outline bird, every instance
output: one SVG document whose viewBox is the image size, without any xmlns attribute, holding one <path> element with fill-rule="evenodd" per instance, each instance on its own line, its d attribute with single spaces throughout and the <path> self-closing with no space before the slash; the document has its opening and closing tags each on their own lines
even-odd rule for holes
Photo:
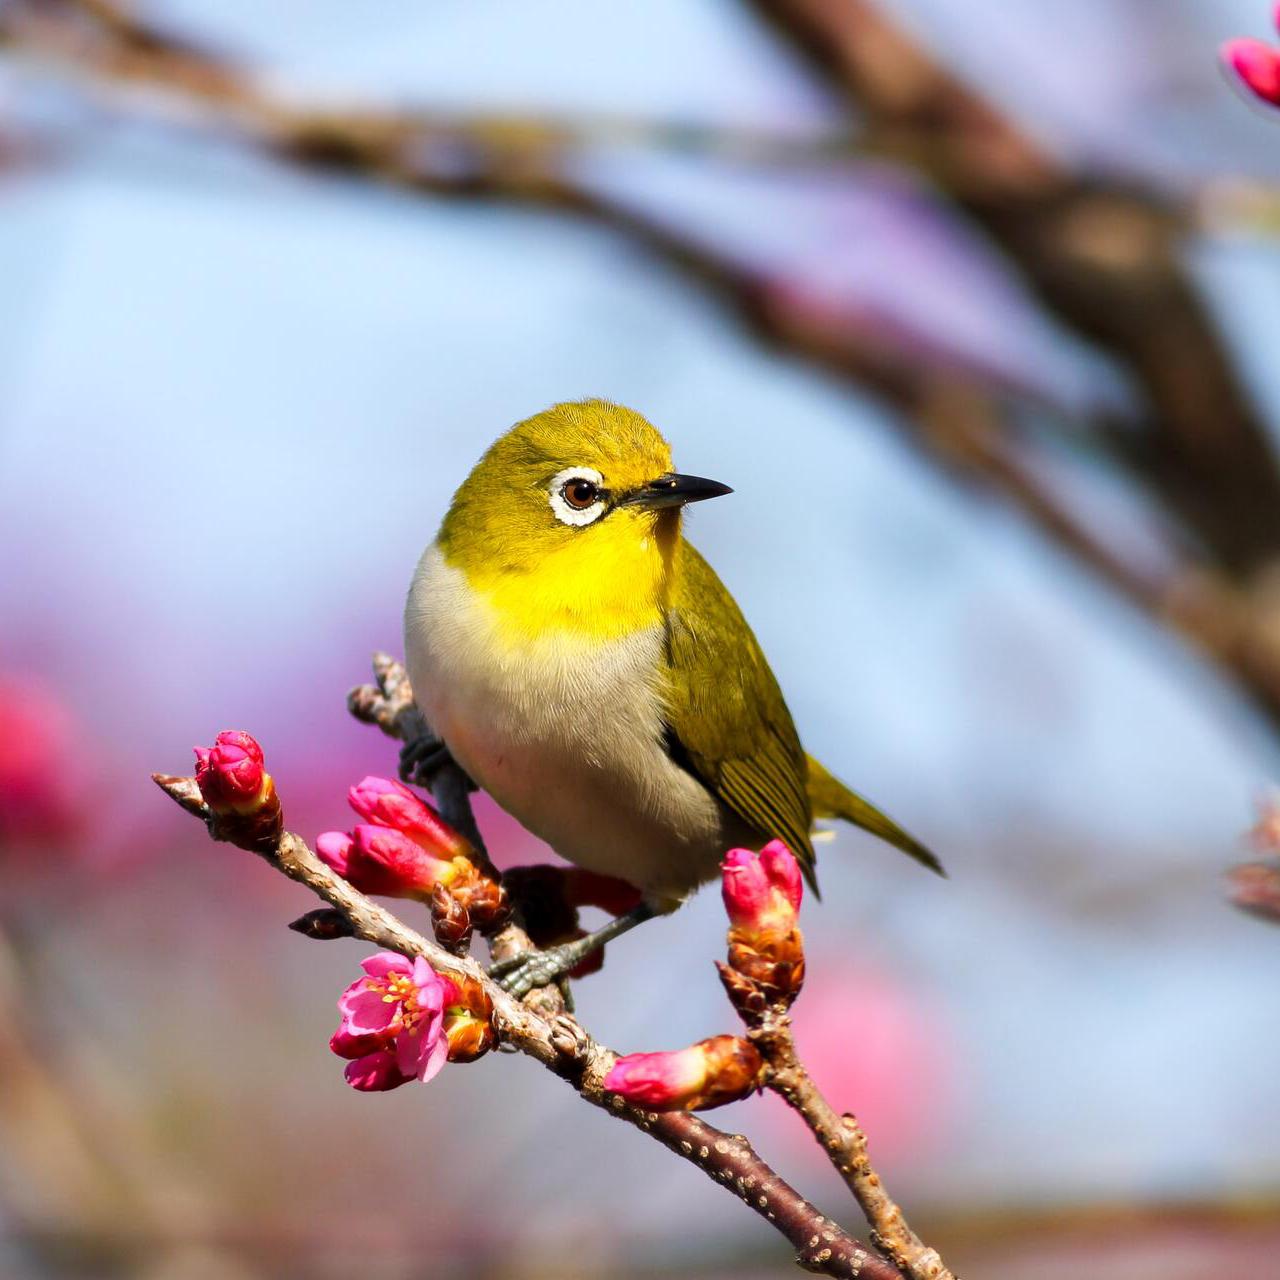
<svg viewBox="0 0 1280 1280">
<path fill-rule="evenodd" d="M 416 701 L 433 730 L 433 765 L 449 757 L 503 809 L 573 864 L 627 881 L 640 891 L 640 905 L 584 938 L 506 961 L 490 972 L 517 996 L 562 977 L 596 947 L 654 916 L 675 911 L 698 887 L 717 877 L 726 850 L 783 840 L 817 892 L 814 819 L 843 819 L 885 840 L 935 872 L 946 874 L 933 853 L 804 751 L 775 675 L 735 600 L 712 568 L 681 533 L 684 507 L 733 492 L 726 484 L 675 471 L 667 439 L 642 414 L 605 399 L 562 402 L 516 424 L 492 444 L 457 490 L 437 534 L 416 565 L 403 614 L 406 666 Z"/>
</svg>

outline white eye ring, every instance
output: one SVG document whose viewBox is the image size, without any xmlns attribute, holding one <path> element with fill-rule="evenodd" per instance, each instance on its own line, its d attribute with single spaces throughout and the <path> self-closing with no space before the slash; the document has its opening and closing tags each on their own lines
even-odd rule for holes
<svg viewBox="0 0 1280 1280">
<path fill-rule="evenodd" d="M 577 480 L 584 480 L 599 488 L 603 488 L 603 475 L 590 467 L 572 467 L 561 471 L 552 478 L 548 491 L 550 505 L 558 520 L 566 524 L 577 527 L 589 525 L 604 514 L 606 504 L 603 498 L 584 508 L 575 508 L 566 501 L 562 491 L 567 483 Z"/>
</svg>

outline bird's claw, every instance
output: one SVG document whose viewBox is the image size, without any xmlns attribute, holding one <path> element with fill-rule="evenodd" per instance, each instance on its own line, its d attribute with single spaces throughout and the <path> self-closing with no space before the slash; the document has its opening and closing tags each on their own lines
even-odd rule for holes
<svg viewBox="0 0 1280 1280">
<path fill-rule="evenodd" d="M 434 737 L 419 737 L 405 744 L 399 754 L 399 775 L 402 781 L 430 789 L 439 771 L 451 758 L 447 747 L 441 739 Z"/>
<path fill-rule="evenodd" d="M 528 951 L 490 966 L 488 973 L 505 991 L 518 999 L 537 988 L 550 985 L 561 979 L 583 959 L 581 952 L 572 942 L 541 950 Z"/>
</svg>

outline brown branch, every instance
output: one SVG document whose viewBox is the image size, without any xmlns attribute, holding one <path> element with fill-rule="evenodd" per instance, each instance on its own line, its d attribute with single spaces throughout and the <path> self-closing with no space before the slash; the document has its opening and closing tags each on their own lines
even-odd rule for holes
<svg viewBox="0 0 1280 1280">
<path fill-rule="evenodd" d="M 798 1055 L 788 1012 L 784 1007 L 771 1006 L 749 1034 L 769 1067 L 765 1086 L 780 1096 L 803 1120 L 854 1197 L 872 1227 L 872 1239 L 911 1280 L 956 1280 L 937 1252 L 924 1244 L 910 1227 L 899 1205 L 891 1198 L 870 1162 L 866 1136 L 853 1113 L 837 1114 L 817 1088 Z"/>
<path fill-rule="evenodd" d="M 1155 192 L 1070 171 L 1015 124 L 918 46 L 873 0 L 751 0 L 751 8 L 805 54 L 814 68 L 868 118 L 873 134 L 924 133 L 934 143 L 918 151 L 915 162 L 1007 253 L 1049 309 L 1070 327 L 1103 347 L 1133 374 L 1147 395 L 1151 410 L 1127 459 L 1134 471 L 1195 529 L 1227 569 L 1247 576 L 1269 566 L 1280 551 L 1280 476 L 1267 425 L 1259 418 L 1181 261 L 1188 215 Z"/>
<path fill-rule="evenodd" d="M 1237 908 L 1267 923 L 1280 924 L 1280 860 L 1273 859 L 1265 862 L 1255 862 L 1236 865 L 1227 872 L 1230 890 L 1230 900 Z"/>
<path fill-rule="evenodd" d="M 322 909 L 295 922 L 308 937 L 354 936 L 401 955 L 424 958 L 439 972 L 470 978 L 482 984 L 493 1004 L 495 1029 L 500 1040 L 538 1061 L 569 1082 L 585 1100 L 649 1134 L 729 1190 L 794 1245 L 798 1264 L 810 1271 L 834 1277 L 873 1280 L 902 1280 L 900 1271 L 821 1214 L 760 1158 L 745 1138 L 723 1132 L 693 1114 L 645 1112 L 604 1091 L 603 1082 L 617 1055 L 591 1038 L 570 1015 L 517 1001 L 489 978 L 481 966 L 470 957 L 456 955 L 408 926 L 339 877 L 297 836 L 285 831 L 272 846 L 258 851 L 266 862 L 318 895 L 340 919 L 340 926 Z M 393 735 L 421 732 L 426 724 L 411 706 L 411 692 L 401 666 L 380 653 L 374 661 L 380 687 L 356 689 L 348 699 L 354 713 Z M 209 817 L 193 778 L 155 775 L 156 783 L 185 810 L 208 821 Z M 464 786 L 461 802 L 470 807 Z"/>
<path fill-rule="evenodd" d="M 957 366 L 886 333 L 876 323 L 831 325 L 827 316 L 673 229 L 582 187 L 567 175 L 562 135 L 529 121 L 450 120 L 422 113 L 321 110 L 282 98 L 224 59 L 131 18 L 108 0 L 82 0 L 102 26 L 88 32 L 67 21 L 65 5 L 0 9 L 0 42 L 108 90 L 125 90 L 134 83 L 165 91 L 170 122 L 223 128 L 285 160 L 316 170 L 335 170 L 442 198 L 489 198 L 547 207 L 597 221 L 635 240 L 718 295 L 758 336 L 882 397 L 899 411 L 898 425 L 927 460 L 970 476 L 1009 498 L 1029 521 L 1160 625 L 1172 628 L 1213 659 L 1274 721 L 1280 719 L 1280 604 L 1266 582 L 1242 587 L 1182 546 L 1169 549 L 1169 566 L 1157 573 L 1123 555 L 1057 492 L 1027 457 L 1035 447 L 1012 436 L 1001 400 L 1025 389 L 991 387 L 984 372 Z M 846 18 L 860 33 L 841 57 L 866 53 L 865 82 L 841 62 L 850 87 L 874 84 L 881 149 L 887 132 L 895 146 L 908 131 L 932 133 L 938 141 L 915 161 L 947 168 L 946 188 L 972 202 L 995 189 L 1025 201 L 1064 179 L 1010 127 L 858 2 L 849 4 Z M 1211 494 L 1229 523 L 1259 507 L 1256 501 L 1223 497 L 1223 485 L 1203 485 L 1194 466 L 1184 477 L 1197 504 Z M 1202 344 L 1212 338 L 1192 298 L 1167 309 L 1162 300 L 1142 304 L 1162 317 L 1194 311 L 1179 329 Z M 1235 385 L 1222 401 L 1232 434 L 1256 441 L 1256 423 L 1234 408 L 1241 398 Z M 1237 473 L 1247 488 L 1274 469 L 1252 446 L 1242 447 Z M 1164 280 L 1177 268 L 1168 234 L 1154 274 Z M 1175 353 L 1167 359 L 1167 376 L 1186 377 L 1195 364 Z M 166 100 L 153 93 L 131 105 L 138 111 L 166 111 Z M 1280 520 L 1280 506 L 1266 499 L 1267 520 Z M 1132 265 L 1116 277 L 1138 281 L 1144 274 Z M 1224 564 L 1238 558 L 1210 538 Z M 1111 238 L 1090 238 L 1095 258 Z M 1148 476 L 1160 489 L 1169 467 Z M 778 16 L 789 6 L 760 5 Z M 792 33 L 801 19 L 792 13 L 786 20 Z M 1221 392 L 1222 370 L 1209 381 Z M 1160 208 L 1158 218 L 1180 221 Z"/>
</svg>

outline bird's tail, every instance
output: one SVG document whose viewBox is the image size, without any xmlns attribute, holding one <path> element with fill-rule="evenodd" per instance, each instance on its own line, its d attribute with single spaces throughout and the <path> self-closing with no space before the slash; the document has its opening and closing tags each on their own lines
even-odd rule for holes
<svg viewBox="0 0 1280 1280">
<path fill-rule="evenodd" d="M 817 818 L 839 818 L 858 826 L 908 854 L 924 866 L 942 876 L 947 874 L 934 854 L 866 800 L 839 781 L 819 762 L 810 756 L 808 760 L 808 775 L 807 788 L 813 816 Z"/>
</svg>

